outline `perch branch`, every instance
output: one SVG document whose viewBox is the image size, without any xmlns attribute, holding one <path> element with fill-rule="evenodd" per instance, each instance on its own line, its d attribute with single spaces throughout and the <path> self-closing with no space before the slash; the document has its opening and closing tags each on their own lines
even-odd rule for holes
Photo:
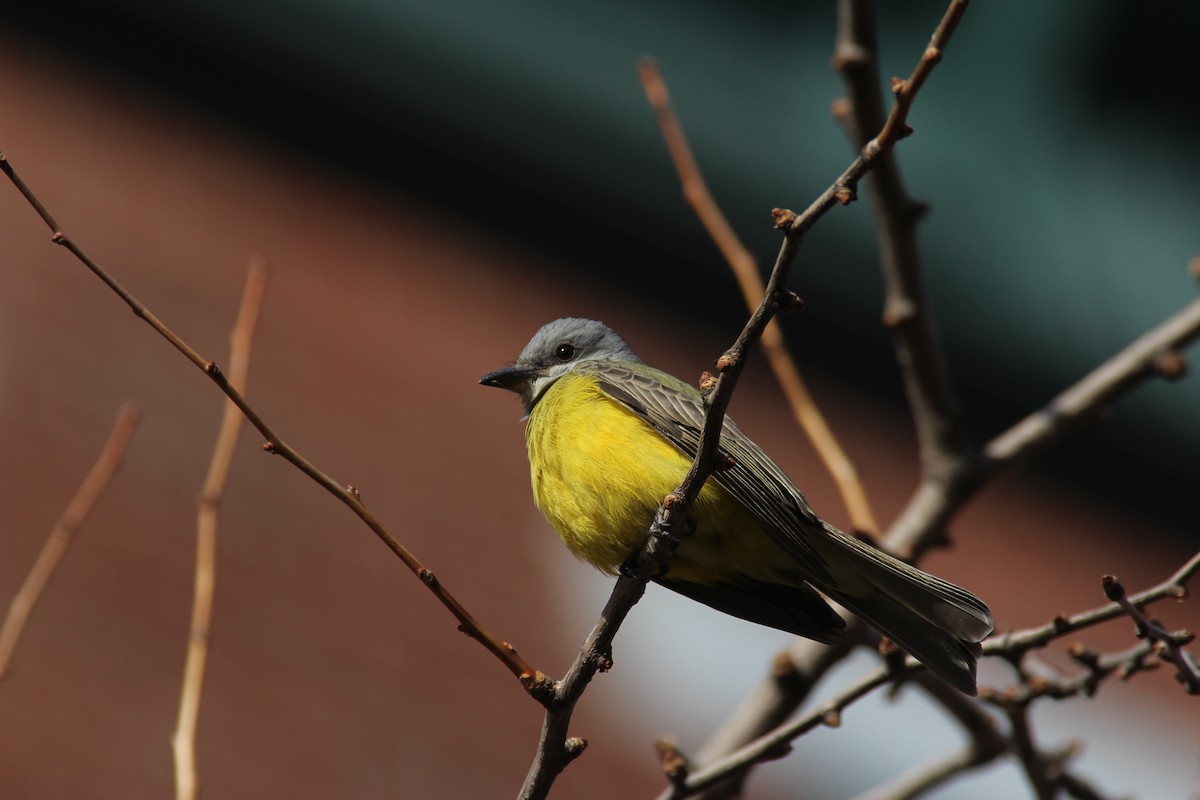
<svg viewBox="0 0 1200 800">
<path fill-rule="evenodd" d="M 707 408 L 697 455 L 678 488 L 665 498 L 650 527 L 647 543 L 634 562 L 630 571 L 619 578 L 605 607 L 566 676 L 555 684 L 553 700 L 548 707 L 536 753 L 519 796 L 531 800 L 546 797 L 556 777 L 586 746 L 586 741 L 566 737 L 574 706 L 595 674 L 610 668 L 612 641 L 624 618 L 644 593 L 646 581 L 660 572 L 678 545 L 677 531 L 684 527 L 688 510 L 716 465 L 719 454 L 719 439 L 728 405 L 750 349 L 779 308 L 785 293 L 784 286 L 800 234 L 789 235 L 773 270 L 763 299 L 733 344 L 717 361 L 718 375 L 705 399 Z"/>
<path fill-rule="evenodd" d="M 655 111 L 664 140 L 680 180 L 684 197 L 701 221 L 733 272 L 749 310 L 753 310 L 764 297 L 764 287 L 754 258 L 744 246 L 722 212 L 709 190 L 670 100 L 668 89 L 655 63 L 648 58 L 639 63 L 639 76 L 651 107 Z M 761 347 L 789 404 L 796 422 L 807 435 L 835 482 L 848 512 L 854 529 L 876 537 L 880 531 L 856 467 L 844 450 L 808 389 L 788 349 L 778 321 L 773 319 L 763 331 Z"/>
<path fill-rule="evenodd" d="M 5 676 L 29 616 L 75 535 L 119 468 L 130 440 L 140 420 L 140 412 L 135 403 L 127 402 L 120 408 L 113 428 L 94 465 L 50 533 L 24 582 L 12 601 L 0 632 L 0 679 Z"/>
<path fill-rule="evenodd" d="M 550 680 L 522 659 L 511 645 L 497 639 L 484 629 L 465 608 L 440 582 L 368 509 L 353 486 L 342 486 L 292 448 L 267 425 L 265 421 L 230 384 L 216 363 L 206 360 L 163 323 L 64 233 L 43 205 L 15 171 L 5 155 L 0 151 L 0 168 L 52 232 L 52 242 L 64 247 L 126 303 L 135 315 L 147 323 L 215 383 L 265 439 L 264 450 L 281 456 L 344 504 L 368 526 L 375 534 L 425 585 L 459 622 L 459 629 L 480 643 L 515 675 L 530 694 L 543 703 L 548 702 Z"/>
<path fill-rule="evenodd" d="M 176 729 L 172 737 L 176 800 L 194 800 L 198 791 L 195 757 L 195 739 L 209 644 L 215 583 L 218 509 L 228 478 L 243 417 L 237 407 L 227 400 L 223 405 L 224 409 L 208 471 L 198 501 L 196 556 L 192 611 Z M 238 391 L 245 393 L 249 367 L 249 358 L 254 332 L 267 282 L 266 262 L 256 259 L 250 264 L 239 312 L 231 335 L 229 384 Z"/>
<path fill-rule="evenodd" d="M 920 303 L 924 301 L 915 246 L 915 218 L 918 207 L 907 198 L 892 161 L 886 158 L 900 137 L 908 133 L 906 118 L 918 91 L 940 58 L 966 8 L 966 2 L 952 0 L 908 80 L 897 84 L 892 109 L 886 119 L 873 68 L 876 48 L 873 4 L 864 2 L 839 3 L 839 30 L 834 63 L 852 83 L 847 87 L 854 98 L 852 118 L 863 135 L 852 134 L 860 154 L 839 180 L 800 217 L 779 220 L 789 231 L 804 230 L 807 216 L 838 202 L 847 203 L 854 199 L 857 182 L 871 169 L 882 176 L 869 179 L 891 300 L 885 317 L 895 332 L 898 351 L 914 411 L 926 474 L 932 477 L 925 492 L 932 492 L 935 477 L 939 484 L 966 463 L 958 413 L 928 316 L 922 312 Z M 727 722 L 702 751 L 710 756 L 737 746 L 758 733 L 770 716 L 791 714 L 806 692 L 787 698 L 788 705 L 774 710 L 759 704 L 759 719 L 746 712 Z M 823 663 L 822 646 L 802 641 L 793 648 L 792 657 L 815 682 L 824 670 L 810 671 L 810 667 Z M 729 796 L 738 789 L 723 785 L 703 795 L 708 800 Z M 765 682 L 754 694 L 767 697 L 771 688 Z M 861 624 L 852 623 L 846 634 L 861 633 Z M 872 131 L 879 131 L 873 139 L 866 136 Z"/>
<path fill-rule="evenodd" d="M 575 703 L 596 672 L 611 665 L 611 643 L 622 620 L 644 592 L 646 580 L 659 572 L 679 544 L 674 532 L 682 528 L 688 509 L 717 463 L 719 439 L 727 407 L 749 351 L 778 311 L 793 305 L 785 284 L 800 243 L 810 228 L 835 205 L 853 202 L 857 185 L 868 170 L 884 159 L 904 133 L 904 121 L 919 88 L 936 62 L 933 43 L 922 55 L 908 91 L 899 92 L 886 126 L 828 188 L 803 213 L 774 209 L 775 226 L 784 236 L 761 300 L 732 346 L 715 362 L 718 374 L 705 397 L 708 406 L 697 455 L 679 487 L 666 498 L 651 524 L 647 543 L 634 562 L 630 574 L 618 578 L 610 599 L 566 677 L 555 684 L 554 697 L 548 708 L 535 755 L 519 796 L 528 800 L 546 797 L 557 775 L 587 745 L 583 740 L 565 737 Z M 938 49 L 945 46 L 966 3 L 954 0 L 933 37 Z"/>
</svg>

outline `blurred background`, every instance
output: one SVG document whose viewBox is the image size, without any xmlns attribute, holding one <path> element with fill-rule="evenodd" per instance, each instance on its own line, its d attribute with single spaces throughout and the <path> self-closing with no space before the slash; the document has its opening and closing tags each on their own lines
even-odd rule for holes
<svg viewBox="0 0 1200 800">
<path fill-rule="evenodd" d="M 778 248 L 768 210 L 808 205 L 853 156 L 827 109 L 841 89 L 829 64 L 835 24 L 833 3 L 559 3 L 127 0 L 19 5 L 0 29 L 0 148 L 76 241 L 206 357 L 223 362 L 248 257 L 261 252 L 275 267 L 252 359 L 249 398 L 286 440 L 340 481 L 357 485 L 368 504 L 490 629 L 551 675 L 564 672 L 607 595 L 611 582 L 570 559 L 531 504 L 516 400 L 475 385 L 478 376 L 511 360 L 543 321 L 571 314 L 607 320 L 650 362 L 691 379 L 732 341 L 745 317 L 731 276 L 686 206 L 633 69 L 639 56 L 655 56 L 716 198 L 764 266 Z M 974 4 L 915 108 L 898 156 L 911 193 L 933 207 L 920 233 L 928 284 L 972 429 L 981 441 L 1002 430 L 1197 296 L 1186 262 L 1200 251 L 1200 157 L 1194 145 L 1200 109 L 1193 54 L 1200 7 L 1074 0 L 1051 4 Z M 191 597 L 195 504 L 222 406 L 220 394 L 65 252 L 7 183 L 0 207 L 0 597 L 11 597 L 96 454 L 122 401 L 136 398 L 145 414 L 122 471 L 78 537 L 33 617 L 0 693 L 0 779 L 9 797 L 156 797 L 172 791 L 170 748 Z M 208 797 L 511 797 L 535 749 L 540 710 L 352 515 L 244 434 L 222 512 L 214 641 L 199 727 L 199 779 Z M 954 522 L 955 546 L 924 565 L 987 598 L 1003 631 L 1100 604 L 1099 575 L 1115 572 L 1133 589 L 1159 582 L 1196 549 L 1200 454 L 1200 387 L 1192 379 L 1148 384 L 1114 406 L 1110 419 L 997 482 Z M 590 687 L 572 727 L 592 745 L 558 782 L 557 797 L 651 796 L 662 784 L 650 745 L 664 734 L 695 750 L 788 640 L 652 589 L 616 640 L 616 669 Z M 802 368 L 860 470 L 882 521 L 895 515 L 918 480 L 911 431 L 887 333 L 867 203 L 833 211 L 805 241 L 791 283 L 809 305 L 785 326 Z M 1200 779 L 1194 706 L 1163 671 L 1037 712 L 1044 747 L 1083 741 L 1079 772 L 1114 794 L 1183 797 Z M 909 692 L 854 707 L 840 729 L 818 731 L 750 781 L 753 797 L 845 798 L 961 744 L 955 728 Z M 741 385 L 732 413 L 837 525 L 847 515 L 761 364 Z M 883 75 L 907 75 L 945 7 L 915 0 L 880 9 Z M 1029 793 L 1017 769 L 1000 763 L 935 796 L 1012 798 Z M 1117 623 L 1082 637 L 1099 647 L 1126 647 L 1132 626 Z M 1161 609 L 1169 624 L 1198 626 L 1195 604 Z M 833 675 L 830 689 L 872 667 L 866 654 Z M 1007 671 L 985 663 L 981 682 L 1004 686 Z"/>
</svg>

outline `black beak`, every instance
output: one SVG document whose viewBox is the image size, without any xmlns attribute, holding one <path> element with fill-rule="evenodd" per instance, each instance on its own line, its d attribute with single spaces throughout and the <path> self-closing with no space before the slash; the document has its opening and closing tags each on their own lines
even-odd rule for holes
<svg viewBox="0 0 1200 800">
<path fill-rule="evenodd" d="M 481 385 L 496 387 L 519 393 L 521 393 L 523 387 L 528 385 L 538 373 L 538 369 L 524 365 L 516 365 L 491 372 L 478 379 Z"/>
</svg>

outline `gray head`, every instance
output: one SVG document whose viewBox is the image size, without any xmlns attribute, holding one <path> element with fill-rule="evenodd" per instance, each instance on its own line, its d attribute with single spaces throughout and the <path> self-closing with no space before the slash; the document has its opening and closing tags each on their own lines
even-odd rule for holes
<svg viewBox="0 0 1200 800">
<path fill-rule="evenodd" d="M 545 391 L 560 377 L 568 372 L 581 361 L 596 360 L 611 360 L 641 362 L 641 360 L 619 335 L 601 322 L 579 318 L 561 318 L 544 325 L 533 337 L 522 351 L 514 365 L 485 375 L 480 380 L 481 384 L 509 390 L 521 395 L 527 415 L 531 411 Z"/>
</svg>

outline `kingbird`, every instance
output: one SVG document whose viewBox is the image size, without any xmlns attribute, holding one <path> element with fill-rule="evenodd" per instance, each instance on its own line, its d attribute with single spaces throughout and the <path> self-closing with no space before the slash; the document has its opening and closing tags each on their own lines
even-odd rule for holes
<svg viewBox="0 0 1200 800">
<path fill-rule="evenodd" d="M 814 514 L 799 489 L 760 448 L 726 416 L 720 441 L 723 462 L 708 480 L 689 512 L 691 527 L 656 583 L 727 614 L 824 643 L 833 643 L 843 634 L 845 622 L 822 597 L 822 593 L 869 623 L 949 683 L 967 694 L 975 694 L 979 643 L 994 629 L 990 609 L 972 593 L 917 569 L 835 528 Z M 479 383 L 513 391 L 523 399 L 525 434 L 534 500 L 573 554 L 612 575 L 644 546 L 651 522 L 666 495 L 677 488 L 698 450 L 706 408 L 699 389 L 643 362 L 617 333 L 598 321 L 566 317 L 546 324 L 531 338 L 514 365 L 484 375 Z"/>
</svg>

